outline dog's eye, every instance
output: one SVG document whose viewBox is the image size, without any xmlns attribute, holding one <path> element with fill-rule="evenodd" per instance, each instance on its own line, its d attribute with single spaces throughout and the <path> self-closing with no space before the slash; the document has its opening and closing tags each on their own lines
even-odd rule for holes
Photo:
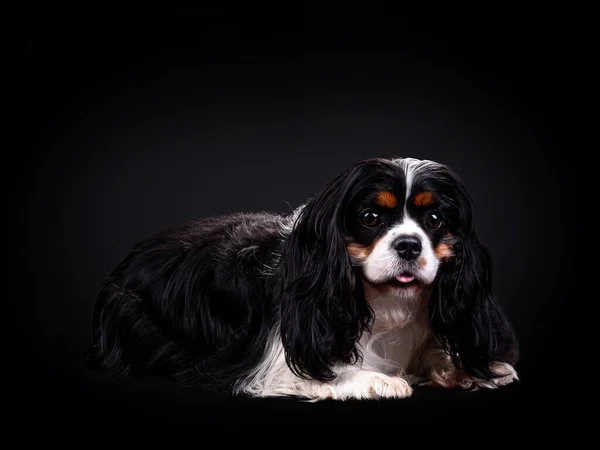
<svg viewBox="0 0 600 450">
<path fill-rule="evenodd" d="M 374 212 L 370 211 L 369 211 L 362 214 L 361 219 L 362 224 L 368 227 L 372 227 L 376 226 L 380 224 L 380 218 L 378 214 Z"/>
<path fill-rule="evenodd" d="M 428 212 L 425 219 L 425 223 L 427 227 L 433 230 L 435 230 L 441 227 L 443 221 L 442 218 L 441 214 L 437 211 L 430 211 L 432 212 Z"/>
</svg>

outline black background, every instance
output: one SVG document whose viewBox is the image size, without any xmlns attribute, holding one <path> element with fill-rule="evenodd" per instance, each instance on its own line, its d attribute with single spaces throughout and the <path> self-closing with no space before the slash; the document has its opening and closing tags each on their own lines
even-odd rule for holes
<svg viewBox="0 0 600 450">
<path fill-rule="evenodd" d="M 578 147 L 563 147 L 570 113 L 566 103 L 570 95 L 573 53 L 564 19 L 536 20 L 534 16 L 473 13 L 479 19 L 404 15 L 384 10 L 345 7 L 279 11 L 199 9 L 156 14 L 106 15 L 90 13 L 76 21 L 40 16 L 32 25 L 29 80 L 32 150 L 23 155 L 22 229 L 26 234 L 25 246 L 18 250 L 28 277 L 21 290 L 33 301 L 33 312 L 15 315 L 19 341 L 27 346 L 26 363 L 33 363 L 27 390 L 30 419 L 44 424 L 67 419 L 89 424 L 174 423 L 239 422 L 310 421 L 322 424 L 376 422 L 438 424 L 451 420 L 487 423 L 493 429 L 539 417 L 558 420 L 564 414 L 552 399 L 563 370 L 555 365 L 556 355 L 569 359 L 563 329 L 575 312 L 566 305 L 574 290 L 562 281 L 570 276 L 573 246 L 569 244 L 571 170 L 582 154 Z M 134 242 L 160 229 L 196 217 L 238 211 L 291 211 L 352 161 L 377 156 L 410 156 L 437 160 L 451 165 L 461 177 L 475 200 L 478 232 L 495 257 L 494 288 L 521 340 L 520 384 L 493 392 L 466 393 L 419 388 L 412 398 L 400 401 L 305 404 L 294 401 L 231 399 L 173 386 L 163 380 L 108 382 L 82 369 L 82 351 L 88 343 L 94 297 L 103 277 Z"/>
</svg>

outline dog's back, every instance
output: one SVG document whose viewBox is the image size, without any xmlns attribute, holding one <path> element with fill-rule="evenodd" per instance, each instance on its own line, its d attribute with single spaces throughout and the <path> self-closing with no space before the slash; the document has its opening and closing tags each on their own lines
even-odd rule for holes
<svg viewBox="0 0 600 450">
<path fill-rule="evenodd" d="M 267 286 L 285 227 L 285 218 L 268 214 L 237 214 L 198 220 L 164 231 L 137 244 L 107 277 L 98 294 L 94 313 L 93 342 L 87 356 L 87 366 L 101 370 L 110 376 L 124 376 L 132 374 L 160 374 L 184 382 L 215 385 L 227 389 L 261 358 L 267 336 L 264 322 L 272 320 L 272 303 Z"/>
</svg>

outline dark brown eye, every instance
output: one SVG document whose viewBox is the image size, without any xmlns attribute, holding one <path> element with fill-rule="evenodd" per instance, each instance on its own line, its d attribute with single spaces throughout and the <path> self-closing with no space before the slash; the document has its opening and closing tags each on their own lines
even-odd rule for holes
<svg viewBox="0 0 600 450">
<path fill-rule="evenodd" d="M 380 218 L 378 214 L 371 211 L 369 211 L 364 213 L 361 217 L 361 220 L 362 224 L 368 227 L 372 227 L 376 226 L 380 224 Z"/>
<path fill-rule="evenodd" d="M 425 220 L 425 225 L 430 229 L 435 230 L 441 227 L 443 221 L 440 213 L 436 211 L 432 211 L 427 213 Z"/>
</svg>

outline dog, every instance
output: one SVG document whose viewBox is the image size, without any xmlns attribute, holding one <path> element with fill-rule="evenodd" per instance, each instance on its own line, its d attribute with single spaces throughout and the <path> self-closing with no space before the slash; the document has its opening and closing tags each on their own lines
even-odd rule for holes
<svg viewBox="0 0 600 450">
<path fill-rule="evenodd" d="M 472 199 L 456 173 L 444 163 L 408 158 L 374 158 L 356 162 L 337 175 L 322 190 L 288 214 L 238 213 L 202 218 L 160 232 L 135 244 L 102 283 L 94 307 L 92 342 L 87 354 L 87 365 L 110 376 L 163 375 L 177 383 L 190 384 L 212 390 L 253 397 L 294 397 L 310 401 L 409 397 L 417 385 L 464 389 L 495 388 L 517 381 L 518 340 L 492 291 L 492 256 L 476 235 Z"/>
</svg>

